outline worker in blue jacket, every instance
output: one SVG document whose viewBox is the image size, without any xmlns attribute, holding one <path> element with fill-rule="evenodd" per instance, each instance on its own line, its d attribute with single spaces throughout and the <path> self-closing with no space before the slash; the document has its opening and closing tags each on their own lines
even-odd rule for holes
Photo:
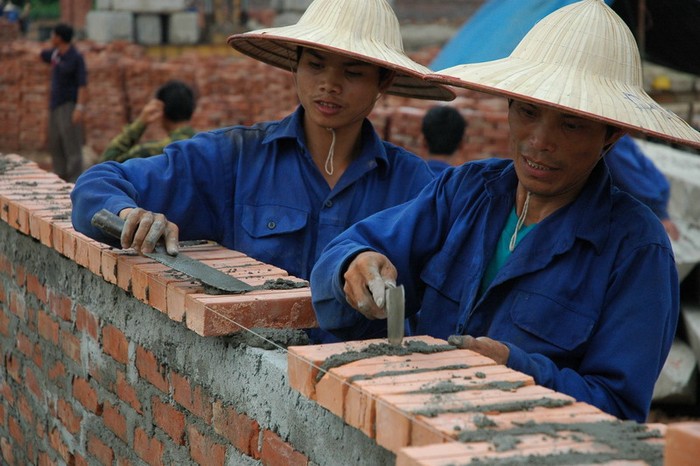
<svg viewBox="0 0 700 466">
<path fill-rule="evenodd" d="M 510 158 L 478 161 L 447 169 L 413 200 L 374 215 L 354 225 L 332 241 L 317 262 L 311 277 L 313 303 L 321 327 L 344 339 L 386 336 L 385 289 L 398 284 L 405 286 L 407 317 L 417 315 L 415 333 L 447 339 L 458 347 L 470 349 L 533 377 L 536 383 L 570 395 L 623 419 L 646 420 L 655 383 L 671 347 L 679 312 L 679 285 L 670 241 L 654 213 L 631 196 L 613 187 L 603 156 L 627 130 L 641 131 L 700 148 L 700 134 L 678 117 L 662 109 L 642 90 L 640 60 L 634 39 L 621 19 L 600 0 L 585 0 L 556 11 L 535 26 L 508 59 L 449 68 L 430 77 L 437 81 L 509 97 Z M 589 34 L 594 29 L 608 34 Z"/>
<path fill-rule="evenodd" d="M 349 225 L 373 213 L 413 198 L 434 176 L 421 158 L 380 139 L 367 117 L 382 93 L 427 99 L 451 100 L 455 94 L 446 87 L 424 80 L 429 70 L 403 54 L 397 17 L 385 1 L 343 2 L 336 0 L 315 0 L 296 25 L 232 35 L 228 43 L 238 50 L 267 63 L 292 71 L 301 106 L 284 120 L 213 130 L 167 146 L 162 155 L 94 166 L 79 178 L 72 193 L 72 219 L 76 230 L 106 243 L 111 240 L 90 224 L 92 216 L 103 207 L 125 219 L 120 245 L 149 253 L 162 237 L 169 253 L 176 254 L 179 240 L 208 239 L 278 267 L 297 277 L 308 279 L 314 262 L 326 244 Z M 349 41 L 347 36 L 361 31 L 366 41 Z"/>
<path fill-rule="evenodd" d="M 680 232 L 670 216 L 668 209 L 670 194 L 670 184 L 664 175 L 644 153 L 631 136 L 625 135 L 616 142 L 605 159 L 611 174 L 614 184 L 624 191 L 629 193 L 649 207 L 660 220 L 670 238 L 675 241 L 680 238 Z"/>
</svg>

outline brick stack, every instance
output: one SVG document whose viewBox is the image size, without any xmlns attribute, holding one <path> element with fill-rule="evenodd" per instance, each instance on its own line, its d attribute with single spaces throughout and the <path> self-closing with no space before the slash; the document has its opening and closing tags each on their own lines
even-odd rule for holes
<svg viewBox="0 0 700 466">
<path fill-rule="evenodd" d="M 224 56 L 199 56 L 192 52 L 162 62 L 146 56 L 141 46 L 115 41 L 105 46 L 83 41 L 77 45 L 87 60 L 89 102 L 86 109 L 86 144 L 99 154 L 126 123 L 134 119 L 159 85 L 170 79 L 180 79 L 194 86 L 198 96 L 198 104 L 192 121 L 195 128 L 200 130 L 283 118 L 299 104 L 290 73 L 234 53 Z M 7 111 L 2 115 L 13 115 L 18 107 L 24 116 L 33 122 L 24 129 L 28 134 L 18 138 L 18 119 L 7 116 L 8 125 L 0 125 L 0 151 L 25 151 L 45 148 L 48 92 L 49 82 L 48 67 L 38 62 L 37 56 L 41 47 L 35 43 L 16 41 L 0 45 L 1 65 L 11 71 L 0 76 L 0 89 L 4 102 L 0 102 Z M 460 109 L 469 121 L 466 144 L 454 158 L 454 164 L 490 155 L 506 153 L 506 108 L 503 99 L 460 89 L 455 89 L 460 97 L 450 104 Z M 381 136 L 420 155 L 426 154 L 420 138 L 420 122 L 426 109 L 438 102 L 386 96 L 379 101 L 370 117 Z M 420 63 L 427 63 L 438 49 L 430 47 L 411 56 Z M 158 128 L 149 128 L 143 140 L 155 139 L 164 135 Z M 17 98 L 27 95 L 20 108 Z"/>
<path fill-rule="evenodd" d="M 442 340 L 425 337 L 410 337 L 399 348 L 389 345 L 385 339 L 289 348 L 288 361 L 290 385 L 397 455 L 397 466 L 417 466 L 463 464 L 658 464 L 663 463 L 665 424 L 643 425 L 632 422 L 622 422 L 592 406 L 550 389 L 535 385 L 531 377 L 510 369 L 472 351 L 455 349 Z M 674 437 L 677 444 L 685 437 L 697 437 L 697 433 L 685 428 Z"/>
</svg>

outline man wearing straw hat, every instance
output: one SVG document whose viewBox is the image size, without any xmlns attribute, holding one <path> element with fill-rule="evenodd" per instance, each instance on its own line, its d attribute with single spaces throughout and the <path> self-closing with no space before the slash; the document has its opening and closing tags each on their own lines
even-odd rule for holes
<svg viewBox="0 0 700 466">
<path fill-rule="evenodd" d="M 317 262 L 310 281 L 319 325 L 345 339 L 381 335 L 385 329 L 384 288 L 397 283 L 405 285 L 407 317 L 420 311 L 415 332 L 443 338 L 532 376 L 536 383 L 570 395 L 621 418 L 645 421 L 650 407 L 653 389 L 674 337 L 679 309 L 679 286 L 671 246 L 662 224 L 645 205 L 612 186 L 603 155 L 629 129 L 700 148 L 700 134 L 679 118 L 660 107 L 643 91 L 639 55 L 630 30 L 602 0 L 583 0 L 552 13 L 533 28 L 508 58 L 491 62 L 454 67 L 433 75 L 434 80 L 509 97 L 510 158 L 479 161 L 448 169 L 413 200 L 362 220 L 332 241 Z"/>
<path fill-rule="evenodd" d="M 419 157 L 380 139 L 367 117 L 383 93 L 426 99 L 451 100 L 455 94 L 444 86 L 426 81 L 429 70 L 408 58 L 403 51 L 398 21 L 386 0 L 315 0 L 295 25 L 260 30 L 231 36 L 228 42 L 234 48 L 254 58 L 292 72 L 301 106 L 286 119 L 245 127 L 239 126 L 207 132 L 165 147 L 163 155 L 117 163 L 108 162 L 94 166 L 79 179 L 72 193 L 74 228 L 90 237 L 109 243 L 110 239 L 89 224 L 93 215 L 103 207 L 125 219 L 120 246 L 151 252 L 157 241 L 164 239 L 168 253 L 177 254 L 179 239 L 209 239 L 283 269 L 295 276 L 308 279 L 313 264 L 327 242 L 353 223 L 373 213 L 412 198 L 434 178 L 428 166 Z"/>
</svg>

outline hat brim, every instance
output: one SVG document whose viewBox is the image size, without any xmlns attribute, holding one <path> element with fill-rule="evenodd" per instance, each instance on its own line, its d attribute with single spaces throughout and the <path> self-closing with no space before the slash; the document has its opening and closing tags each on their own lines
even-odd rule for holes
<svg viewBox="0 0 700 466">
<path fill-rule="evenodd" d="M 460 65 L 436 72 L 427 78 L 431 81 L 543 105 L 562 111 L 691 147 L 700 148 L 700 133 L 677 115 L 659 105 L 642 89 L 598 76 L 583 76 L 564 67 L 545 63 L 534 63 L 511 56 L 506 58 L 483 63 Z"/>
<path fill-rule="evenodd" d="M 233 35 L 228 38 L 228 44 L 241 53 L 276 67 L 294 72 L 296 68 L 296 49 L 300 46 L 323 50 L 367 62 L 397 72 L 394 80 L 385 93 L 399 96 L 422 99 L 449 101 L 455 98 L 454 92 L 441 84 L 429 81 L 425 78 L 432 71 L 411 60 L 404 54 L 393 50 L 381 44 L 361 39 L 355 43 L 342 43 L 338 40 L 334 43 L 327 43 L 328 32 L 323 30 L 313 31 L 307 26 L 302 28 L 295 25 L 268 29 Z"/>
</svg>

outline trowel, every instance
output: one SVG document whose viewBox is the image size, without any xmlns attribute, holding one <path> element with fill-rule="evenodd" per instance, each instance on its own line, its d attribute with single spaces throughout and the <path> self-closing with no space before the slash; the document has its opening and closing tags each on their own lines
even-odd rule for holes
<svg viewBox="0 0 700 466">
<path fill-rule="evenodd" d="M 405 294 L 403 285 L 397 286 L 390 285 L 385 290 L 385 303 L 387 315 L 387 319 L 388 341 L 390 345 L 401 346 L 404 335 L 405 305 Z"/>
<path fill-rule="evenodd" d="M 259 288 L 250 285 L 232 276 L 181 253 L 176 256 L 170 256 L 160 244 L 153 253 L 143 253 L 143 255 L 159 262 L 219 290 L 234 294 L 247 292 Z M 113 237 L 119 239 L 124 222 L 121 218 L 105 209 L 102 209 L 93 216 L 91 224 Z"/>
</svg>

